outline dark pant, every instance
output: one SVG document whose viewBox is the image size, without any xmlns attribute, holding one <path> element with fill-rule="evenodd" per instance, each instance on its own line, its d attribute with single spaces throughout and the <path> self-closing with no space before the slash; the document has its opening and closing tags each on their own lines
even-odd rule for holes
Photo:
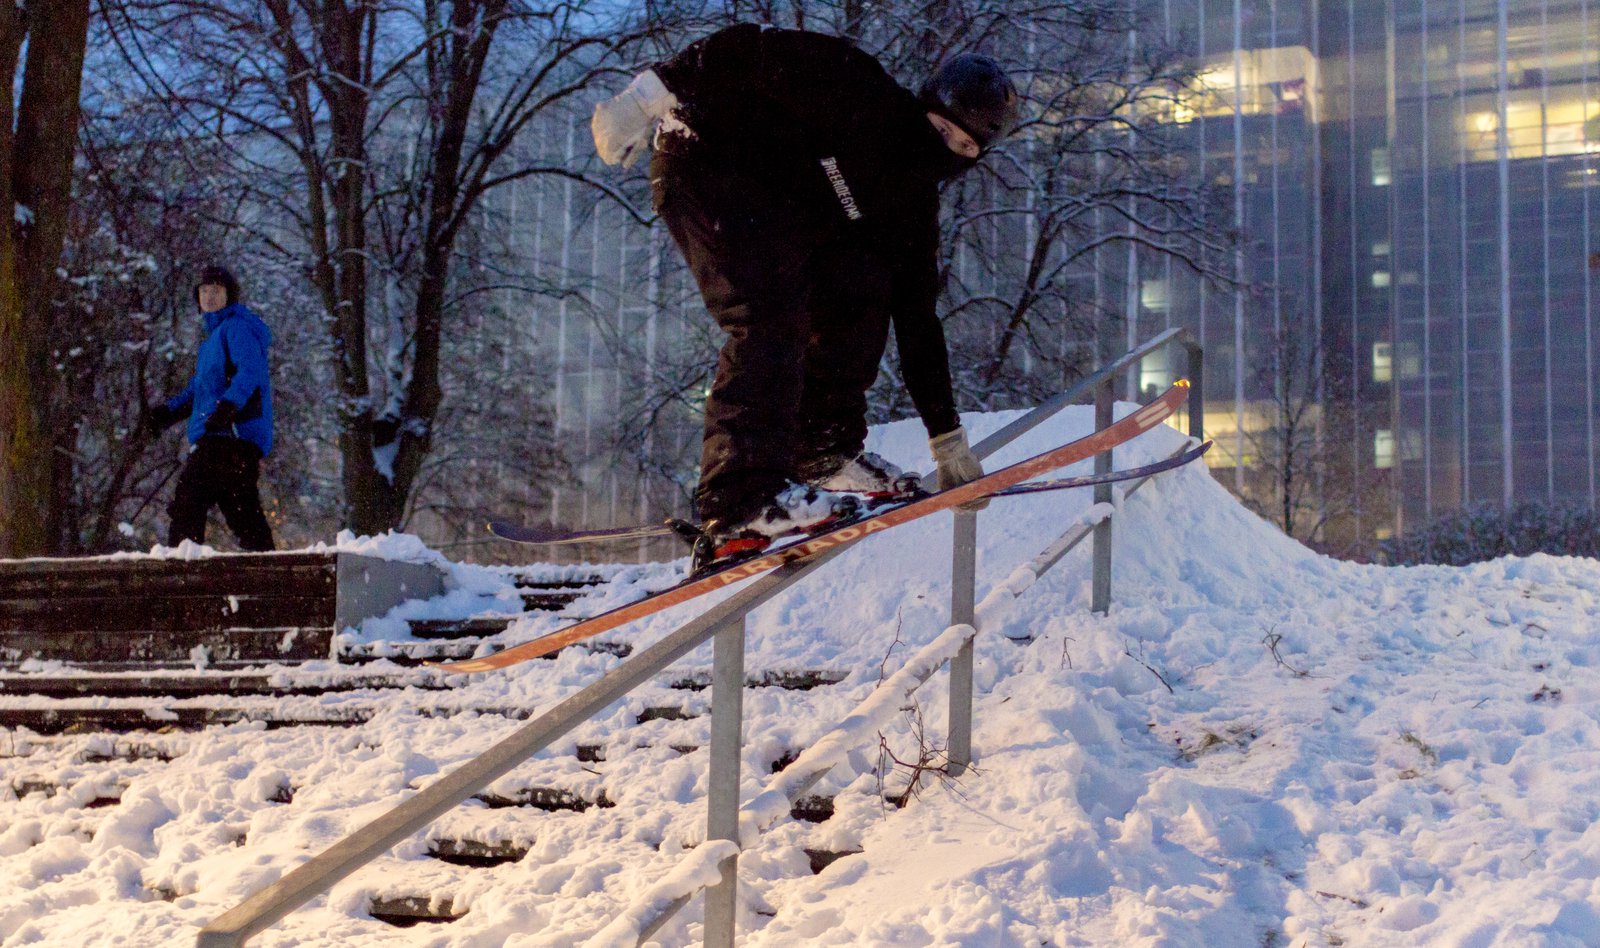
<svg viewBox="0 0 1600 948">
<path fill-rule="evenodd" d="M 859 453 L 866 434 L 866 393 L 876 378 L 887 339 L 889 274 L 868 248 L 841 240 L 835 229 L 807 217 L 804 210 L 752 182 L 685 158 L 658 153 L 652 168 L 656 206 L 696 280 L 709 313 L 727 335 L 706 404 L 701 476 L 695 502 L 702 520 L 739 521 L 757 512 L 787 481 L 829 474 L 828 465 Z"/>
<path fill-rule="evenodd" d="M 229 528 L 234 534 L 241 548 L 248 551 L 269 551 L 275 548 L 272 532 L 263 512 L 257 485 L 261 458 L 260 450 L 248 441 L 226 436 L 208 436 L 200 439 L 189 456 L 180 474 L 168 512 L 170 520 L 168 544 L 175 546 L 185 539 L 204 543 L 207 515 L 213 506 L 219 507 Z"/>
</svg>

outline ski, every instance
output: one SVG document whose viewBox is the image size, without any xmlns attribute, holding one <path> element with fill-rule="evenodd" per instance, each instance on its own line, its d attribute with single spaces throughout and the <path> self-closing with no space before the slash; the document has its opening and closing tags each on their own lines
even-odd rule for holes
<svg viewBox="0 0 1600 948">
<path fill-rule="evenodd" d="M 579 544 L 641 539 L 675 535 L 689 537 L 699 529 L 692 523 L 678 518 L 658 524 L 641 524 L 621 527 L 571 531 L 523 525 L 508 521 L 492 521 L 487 525 L 490 532 L 501 539 L 522 544 L 543 545 Z M 992 492 L 989 497 L 1004 497 L 1076 488 L 1141 478 L 1190 463 L 1210 449 L 1212 442 L 1208 441 L 1203 444 L 1188 448 L 1175 456 L 1145 465 L 1102 473 L 1023 483 Z M 916 494 L 903 498 L 894 496 L 876 499 L 876 503 L 868 508 L 869 514 L 881 512 L 890 504 L 900 505 L 930 496 L 926 494 Z M 812 531 L 796 531 L 785 536 L 801 535 Z"/>
<path fill-rule="evenodd" d="M 612 528 L 573 530 L 540 527 L 499 520 L 490 521 L 487 526 L 490 533 L 501 539 L 522 544 L 555 545 L 642 539 L 679 534 L 681 525 L 694 529 L 689 522 L 675 519 L 656 524 L 641 524 Z"/>
<path fill-rule="evenodd" d="M 701 533 L 699 526 L 688 520 L 673 518 L 657 524 L 639 524 L 613 528 L 567 530 L 529 526 L 507 521 L 489 521 L 488 530 L 498 538 L 517 543 L 535 545 L 555 545 L 578 544 L 640 539 L 667 536 L 678 536 L 690 542 Z M 877 512 L 889 504 L 901 504 L 929 496 L 925 493 L 875 496 L 838 492 L 861 498 L 860 508 L 869 513 Z M 781 536 L 797 535 L 801 532 Z"/>
<path fill-rule="evenodd" d="M 1006 488 L 992 493 L 989 497 L 1009 497 L 1139 479 L 1179 467 L 1198 459 L 1211 449 L 1213 442 L 1208 440 L 1189 447 L 1169 457 L 1148 464 L 1101 473 L 1040 481 L 1032 481 Z"/>
<path fill-rule="evenodd" d="M 519 645 L 483 657 L 434 665 L 448 672 L 480 672 L 501 669 L 548 654 L 566 646 L 795 561 L 853 543 L 865 537 L 920 518 L 970 502 L 1111 449 L 1138 436 L 1168 418 L 1188 397 L 1189 381 L 1180 379 L 1160 397 L 1107 427 L 1089 435 L 995 471 L 966 484 L 834 526 L 790 544 L 692 576 L 667 589 Z"/>
</svg>

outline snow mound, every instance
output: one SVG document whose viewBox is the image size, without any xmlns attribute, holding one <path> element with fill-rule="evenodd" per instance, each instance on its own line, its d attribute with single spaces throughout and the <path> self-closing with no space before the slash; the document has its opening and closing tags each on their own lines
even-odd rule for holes
<svg viewBox="0 0 1600 948">
<path fill-rule="evenodd" d="M 903 810 L 883 802 L 901 768 L 873 775 L 880 748 L 865 746 L 818 789 L 836 795 L 835 816 L 822 824 L 784 822 L 741 855 L 743 945 L 1596 945 L 1600 935 L 1600 563 L 1540 556 L 1462 567 L 1390 568 L 1337 562 L 1307 551 L 1243 508 L 1198 465 L 1189 465 L 1116 502 L 1112 612 L 1089 614 L 1088 543 L 1073 552 L 977 636 L 975 771 L 930 781 Z M 197 734 L 171 764 L 106 772 L 57 758 L 49 775 L 72 792 L 0 801 L 0 945 L 190 944 L 195 928 L 517 727 L 499 715 L 425 716 L 413 693 L 361 728 L 267 731 L 249 724 Z M 614 806 L 558 815 L 464 806 L 257 938 L 258 945 L 556 946 L 583 943 L 641 898 L 674 889 L 691 867 L 685 847 L 704 837 L 705 756 L 671 749 L 705 742 L 708 720 L 634 722 L 641 710 L 667 700 L 703 712 L 708 695 L 648 683 L 496 786 L 558 785 L 591 798 L 603 789 Z M 948 625 L 950 518 L 940 514 L 859 543 L 750 617 L 747 659 L 751 671 L 823 669 L 846 673 L 842 684 L 805 693 L 759 688 L 746 692 L 745 800 L 758 795 L 780 757 L 811 745 Z M 980 518 L 979 599 L 1091 510 L 1089 491 L 996 500 Z M 616 665 L 614 655 L 574 651 L 475 680 L 452 695 L 483 707 L 548 708 Z M 944 676 L 935 676 L 882 740 L 902 760 L 938 751 L 946 730 Z M 435 893 L 470 911 L 451 925 L 392 930 L 365 915 L 372 896 Z M 528 846 L 522 861 L 483 871 L 427 859 L 427 837 L 465 832 Z M 591 611 L 672 583 L 683 563 L 625 566 L 584 605 Z M 1088 431 L 1092 412 L 1074 407 L 990 460 L 991 469 Z M 919 423 L 875 428 L 869 447 L 910 470 L 931 467 Z M 1166 457 L 1184 438 L 1164 427 L 1117 451 L 1118 468 Z M 703 601 L 617 631 L 615 639 L 646 644 L 704 609 Z M 455 594 L 462 610 L 505 600 L 486 571 Z M 663 945 L 699 940 L 699 901 L 657 935 Z M 86 810 L 91 780 L 127 783 L 120 806 Z M 543 614 L 518 620 L 513 637 L 541 635 L 562 620 Z M 811 875 L 802 851 L 859 852 Z M 967 416 L 976 439 L 1015 415 Z M 673 677 L 709 668 L 709 647 L 687 656 Z M 577 744 L 605 746 L 605 762 L 578 764 Z M 13 779 L 30 772 L 21 756 L 0 759 Z"/>
</svg>

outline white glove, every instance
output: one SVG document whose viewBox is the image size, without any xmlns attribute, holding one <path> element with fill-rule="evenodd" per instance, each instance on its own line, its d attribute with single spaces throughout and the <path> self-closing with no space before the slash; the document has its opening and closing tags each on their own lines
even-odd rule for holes
<svg viewBox="0 0 1600 948">
<path fill-rule="evenodd" d="M 982 466 L 971 450 L 964 427 L 958 427 L 953 430 L 929 439 L 930 450 L 937 465 L 936 481 L 939 491 L 952 489 L 982 477 L 984 473 Z M 988 506 L 989 500 L 984 498 L 962 505 L 963 509 L 980 510 Z"/>
<path fill-rule="evenodd" d="M 651 69 L 638 74 L 622 93 L 596 105 L 591 124 L 592 134 L 598 154 L 606 164 L 631 167 L 648 148 L 656 122 L 665 117 L 678 103 L 676 96 L 670 92 Z"/>
</svg>

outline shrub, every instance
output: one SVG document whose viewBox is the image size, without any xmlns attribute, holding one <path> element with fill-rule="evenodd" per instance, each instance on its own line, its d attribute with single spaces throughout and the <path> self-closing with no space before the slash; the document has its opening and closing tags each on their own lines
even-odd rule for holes
<svg viewBox="0 0 1600 948">
<path fill-rule="evenodd" d="M 1505 509 L 1487 503 L 1442 514 L 1421 528 L 1380 544 L 1390 562 L 1399 565 L 1434 564 L 1463 565 L 1509 555 L 1523 556 L 1541 552 L 1549 554 L 1600 557 L 1600 513 L 1587 505 L 1522 502 Z"/>
</svg>

